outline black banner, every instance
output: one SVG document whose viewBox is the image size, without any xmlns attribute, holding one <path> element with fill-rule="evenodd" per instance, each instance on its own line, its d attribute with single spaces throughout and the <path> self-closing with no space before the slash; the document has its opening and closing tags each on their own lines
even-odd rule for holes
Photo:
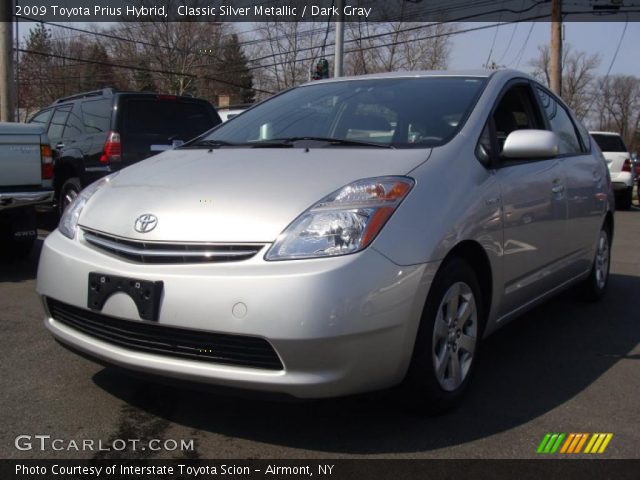
<svg viewBox="0 0 640 480">
<path fill-rule="evenodd" d="M 376 22 L 395 21 L 418 22 L 456 22 L 461 21 L 490 22 L 549 21 L 551 12 L 551 2 L 540 0 L 508 0 L 475 2 L 466 0 L 347 0 L 342 1 L 330 0 L 15 0 L 14 15 L 20 19 L 35 21 L 77 22 L 168 21 L 260 22 L 269 21 L 317 21 Z M 640 21 L 640 3 L 623 2 L 619 0 L 575 0 L 563 3 L 562 12 L 564 21 Z"/>
<path fill-rule="evenodd" d="M 320 460 L 99 460 L 0 460 L 0 479 L 5 480 L 13 479 L 20 480 L 146 480 L 209 480 L 222 477 L 240 480 L 256 480 L 266 478 L 278 478 L 299 479 L 308 478 L 340 480 L 353 479 L 397 480 L 410 479 L 489 479 L 493 480 L 574 479 L 586 480 L 593 479 L 637 480 L 640 469 L 640 460 L 555 459 L 525 460 L 340 460 L 324 459 Z"/>
</svg>

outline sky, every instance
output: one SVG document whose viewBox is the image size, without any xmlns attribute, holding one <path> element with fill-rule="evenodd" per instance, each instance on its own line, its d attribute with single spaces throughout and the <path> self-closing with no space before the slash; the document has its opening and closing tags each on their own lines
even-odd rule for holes
<svg viewBox="0 0 640 480">
<path fill-rule="evenodd" d="M 453 37 L 453 46 L 450 59 L 449 67 L 453 69 L 481 68 L 489 56 L 495 35 L 496 40 L 490 59 L 501 65 L 526 71 L 531 71 L 527 61 L 537 56 L 538 45 L 549 44 L 551 32 L 550 22 L 537 22 L 533 24 L 529 22 L 518 23 L 461 34 Z M 597 70 L 600 75 L 606 74 L 614 55 L 625 26 L 625 22 L 564 22 L 564 43 L 571 45 L 573 49 L 599 54 L 602 62 Z M 611 74 L 626 74 L 640 76 L 640 22 L 629 22 L 617 56 L 611 68 Z M 517 58 L 524 45 L 524 51 L 518 64 Z M 529 40 L 524 44 L 529 31 L 532 31 Z M 474 26 L 468 23 L 464 27 Z"/>
<path fill-rule="evenodd" d="M 450 69 L 481 69 L 491 54 L 490 61 L 494 61 L 499 65 L 530 72 L 529 60 L 537 56 L 537 47 L 550 41 L 550 22 L 520 22 L 452 36 L 452 49 L 449 64 Z M 625 22 L 564 22 L 564 42 L 575 49 L 600 54 L 601 61 L 597 74 L 605 75 L 611 64 L 611 75 L 624 74 L 640 76 L 640 22 L 629 22 L 613 66 L 611 63 L 625 26 Z M 20 22 L 20 35 L 23 40 L 31 25 L 26 22 Z M 255 28 L 253 24 L 238 24 L 239 31 Z M 488 24 L 468 23 L 460 24 L 460 28 L 468 28 Z M 88 23 L 71 23 L 78 28 L 88 28 Z"/>
</svg>

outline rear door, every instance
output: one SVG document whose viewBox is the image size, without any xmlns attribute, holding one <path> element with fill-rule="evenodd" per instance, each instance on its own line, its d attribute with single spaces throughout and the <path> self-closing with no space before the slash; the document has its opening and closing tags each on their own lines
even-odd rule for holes
<svg viewBox="0 0 640 480">
<path fill-rule="evenodd" d="M 59 151 L 65 147 L 65 143 L 64 133 L 67 119 L 72 107 L 71 103 L 63 106 L 56 107 L 49 124 L 47 133 L 52 147 L 53 148 Z"/>
<path fill-rule="evenodd" d="M 563 280 L 568 280 L 589 270 L 593 259 L 593 252 L 604 215 L 606 206 L 607 180 L 605 166 L 591 153 L 589 135 L 581 125 L 582 133 L 568 110 L 548 90 L 536 84 L 535 90 L 550 127 L 560 137 L 559 156 L 566 179 L 566 193 L 568 214 L 566 235 L 560 244 L 561 255 L 565 262 Z"/>
<path fill-rule="evenodd" d="M 164 95 L 122 95 L 120 98 L 117 128 L 121 137 L 123 167 L 179 145 L 192 139 L 222 122 L 212 105 L 205 101 L 196 99 Z"/>
<path fill-rule="evenodd" d="M 546 125 L 528 81 L 523 81 L 511 85 L 505 92 L 494 109 L 490 124 L 494 137 L 493 145 L 498 151 L 499 165 L 495 173 L 500 184 L 503 212 L 503 248 L 504 300 L 501 313 L 506 315 L 542 295 L 558 284 L 561 252 L 561 244 L 564 240 L 567 210 L 564 173 L 557 158 L 530 159 L 525 161 L 508 159 L 499 156 L 508 134 L 519 129 L 544 129 Z"/>
</svg>

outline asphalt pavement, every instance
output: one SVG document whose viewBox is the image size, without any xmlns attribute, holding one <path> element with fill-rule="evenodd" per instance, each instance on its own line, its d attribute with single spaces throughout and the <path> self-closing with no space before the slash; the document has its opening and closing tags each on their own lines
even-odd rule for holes
<svg viewBox="0 0 640 480">
<path fill-rule="evenodd" d="M 640 207 L 616 214 L 616 233 L 613 246 L 612 274 L 606 299 L 596 304 L 583 303 L 570 291 L 529 313 L 486 340 L 469 395 L 459 409 L 438 417 L 422 417 L 399 411 L 385 392 L 348 398 L 308 402 L 281 402 L 252 397 L 245 398 L 163 385 L 131 377 L 115 369 L 101 367 L 60 347 L 44 329 L 42 309 L 34 289 L 38 255 L 46 230 L 41 230 L 38 248 L 25 263 L 0 259 L 0 458 L 123 458 L 144 457 L 173 458 L 327 458 L 348 457 L 441 458 L 533 458 L 543 436 L 548 432 L 613 432 L 613 438 L 601 458 L 640 458 Z M 89 439 L 113 445 L 114 439 L 149 439 L 194 441 L 194 450 L 185 451 L 68 451 L 69 441 Z M 20 435 L 45 435 L 65 440 L 63 451 L 15 448 L 15 438 Z"/>
</svg>

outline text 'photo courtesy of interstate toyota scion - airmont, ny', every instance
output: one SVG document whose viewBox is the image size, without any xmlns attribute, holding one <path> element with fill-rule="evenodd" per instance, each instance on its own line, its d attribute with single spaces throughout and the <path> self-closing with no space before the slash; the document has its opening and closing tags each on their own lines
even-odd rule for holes
<svg viewBox="0 0 640 480">
<path fill-rule="evenodd" d="M 57 230 L 46 238 L 39 262 L 37 288 L 46 312 L 46 326 L 61 344 L 102 362 L 163 377 L 306 398 L 331 397 L 394 387 L 408 407 L 438 412 L 455 406 L 468 388 L 482 340 L 510 320 L 569 286 L 579 286 L 585 299 L 596 300 L 606 292 L 614 227 L 612 183 L 600 149 L 564 102 L 531 77 L 515 70 L 390 73 L 312 82 L 280 93 L 187 143 L 103 178 L 82 191 L 64 212 Z"/>
</svg>

